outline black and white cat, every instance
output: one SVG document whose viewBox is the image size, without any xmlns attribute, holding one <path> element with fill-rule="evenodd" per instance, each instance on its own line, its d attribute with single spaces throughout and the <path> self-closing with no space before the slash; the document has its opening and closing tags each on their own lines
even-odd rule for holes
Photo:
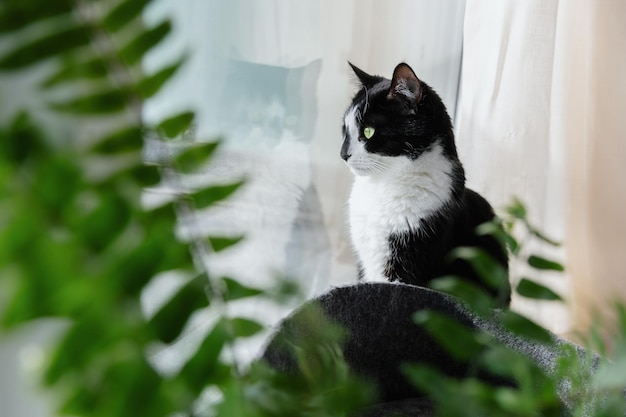
<svg viewBox="0 0 626 417">
<path fill-rule="evenodd" d="M 355 96 L 344 117 L 341 156 L 355 176 L 354 184 L 349 201 L 349 220 L 352 243 L 358 258 L 360 278 L 365 281 L 397 281 L 427 287 L 434 278 L 449 274 L 463 277 L 484 288 L 504 303 L 508 303 L 510 292 L 508 282 L 502 284 L 502 289 L 487 288 L 467 262 L 459 260 L 450 261 L 447 256 L 454 247 L 471 246 L 482 248 L 506 269 L 507 253 L 492 236 L 479 236 L 474 232 L 477 226 L 494 218 L 494 213 L 488 202 L 478 194 L 466 188 L 464 170 L 457 154 L 451 121 L 444 105 L 435 91 L 417 77 L 409 65 L 401 63 L 395 69 L 391 80 L 378 76 L 370 75 L 350 64 L 362 87 Z"/>
</svg>

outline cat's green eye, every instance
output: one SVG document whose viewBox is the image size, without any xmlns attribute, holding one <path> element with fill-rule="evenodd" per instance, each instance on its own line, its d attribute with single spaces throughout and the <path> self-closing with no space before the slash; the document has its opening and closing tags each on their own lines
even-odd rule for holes
<svg viewBox="0 0 626 417">
<path fill-rule="evenodd" d="M 368 126 L 363 129 L 363 134 L 366 139 L 370 139 L 374 134 L 375 133 L 375 129 L 372 127 Z"/>
</svg>

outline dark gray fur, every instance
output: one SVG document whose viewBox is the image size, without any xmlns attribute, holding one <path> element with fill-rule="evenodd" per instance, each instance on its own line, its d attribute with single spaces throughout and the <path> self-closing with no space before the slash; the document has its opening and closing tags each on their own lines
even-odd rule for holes
<svg viewBox="0 0 626 417">
<path fill-rule="evenodd" d="M 486 332 L 499 342 L 528 357 L 548 376 L 553 372 L 560 354 L 560 345 L 570 345 L 575 349 L 582 361 L 586 356 L 586 350 L 554 335 L 552 344 L 543 344 L 522 338 L 502 328 L 498 319 L 498 311 L 489 319 L 480 318 L 454 297 L 432 290 L 407 284 L 383 283 L 365 283 L 351 286 L 336 288 L 304 305 L 282 323 L 279 330 L 264 352 L 263 359 L 275 369 L 287 372 L 298 372 L 292 351 L 311 331 L 302 321 L 307 309 L 315 306 L 320 307 L 329 319 L 345 328 L 348 335 L 342 346 L 343 355 L 348 365 L 355 373 L 375 382 L 380 394 L 380 404 L 363 412 L 362 417 L 402 415 L 408 416 L 432 416 L 432 405 L 426 397 L 406 380 L 399 368 L 406 363 L 420 363 L 432 366 L 449 375 L 462 376 L 475 372 L 466 364 L 455 362 L 424 328 L 414 324 L 412 317 L 417 310 L 433 310 L 446 314 L 470 328 Z M 572 406 L 571 400 L 576 395 L 571 392 L 569 382 L 561 381 L 559 394 L 567 409 Z M 491 383 L 501 385 L 512 385 L 515 381 L 507 381 L 485 373 L 472 375 Z M 593 355 L 589 371 L 594 373 L 600 359 Z"/>
</svg>

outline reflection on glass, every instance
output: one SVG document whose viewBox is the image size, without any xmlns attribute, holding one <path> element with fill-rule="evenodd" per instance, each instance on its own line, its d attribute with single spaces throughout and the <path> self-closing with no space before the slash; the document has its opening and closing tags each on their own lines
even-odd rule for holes
<svg viewBox="0 0 626 417">
<path fill-rule="evenodd" d="M 328 260 L 328 245 L 322 225 L 320 207 L 311 178 L 310 144 L 313 139 L 316 103 L 315 94 L 320 62 L 315 61 L 303 67 L 289 68 L 231 60 L 228 64 L 228 72 L 219 96 L 222 106 L 215 110 L 218 129 L 226 138 L 222 151 L 206 172 L 212 181 L 225 182 L 245 177 L 246 184 L 242 190 L 218 208 L 208 210 L 203 227 L 212 234 L 245 235 L 245 240 L 228 252 L 216 255 L 211 266 L 217 276 L 228 275 L 252 283 L 266 285 L 278 274 L 302 279 L 305 290 L 311 290 L 317 280 L 311 274 Z"/>
</svg>

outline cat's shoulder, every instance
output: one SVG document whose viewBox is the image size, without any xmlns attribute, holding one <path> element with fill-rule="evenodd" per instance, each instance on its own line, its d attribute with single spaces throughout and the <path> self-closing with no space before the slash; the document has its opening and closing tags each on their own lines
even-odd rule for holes
<svg viewBox="0 0 626 417">
<path fill-rule="evenodd" d="M 465 188 L 463 196 L 463 203 L 464 209 L 472 213 L 473 215 L 485 220 L 489 220 L 493 218 L 495 214 L 493 209 L 491 205 L 482 195 L 475 191 L 469 188 Z"/>
</svg>

